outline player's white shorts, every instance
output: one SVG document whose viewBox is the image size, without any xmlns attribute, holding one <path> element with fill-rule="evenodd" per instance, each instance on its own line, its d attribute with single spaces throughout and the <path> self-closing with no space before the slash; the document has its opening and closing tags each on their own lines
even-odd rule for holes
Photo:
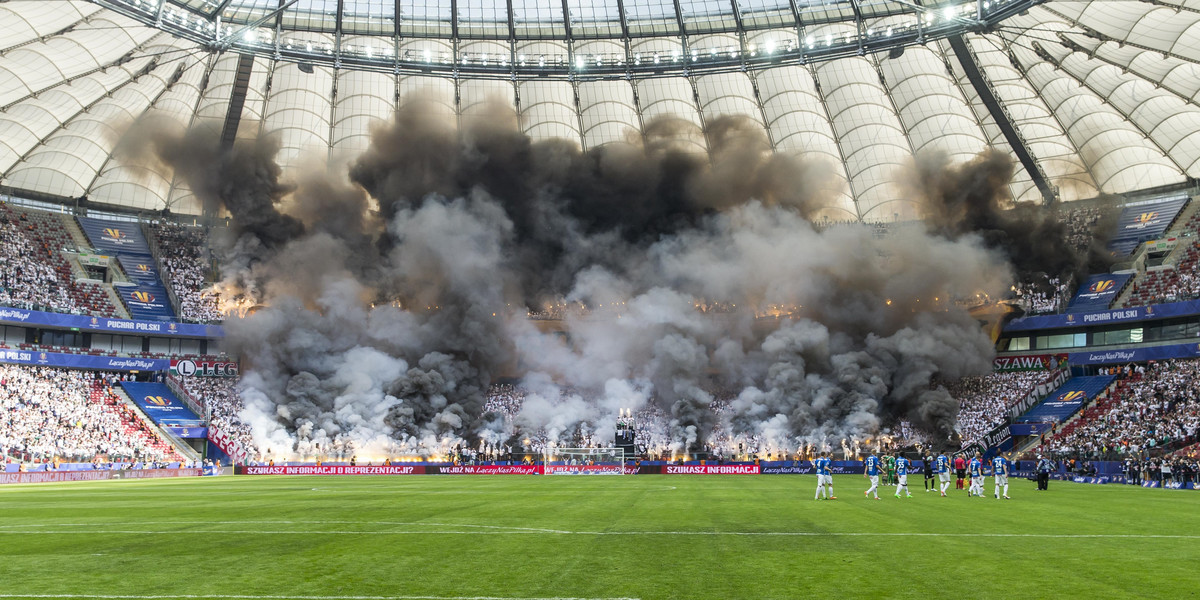
<svg viewBox="0 0 1200 600">
<path fill-rule="evenodd" d="M 995 475 L 995 482 L 997 486 L 1003 486 L 1008 485 L 1008 475 Z"/>
<path fill-rule="evenodd" d="M 818 486 L 821 486 L 826 485 L 827 481 L 826 480 L 826 476 L 822 474 L 817 474 L 818 484 Z"/>
<path fill-rule="evenodd" d="M 951 479 L 950 472 L 942 472 L 937 475 L 939 475 L 939 481 L 943 483 L 948 483 Z"/>
<path fill-rule="evenodd" d="M 974 485 L 982 487 L 984 484 L 984 476 L 979 476 L 977 477 L 971 477 L 972 485 Z"/>
<path fill-rule="evenodd" d="M 880 476 L 877 475 L 873 476 L 869 476 L 869 480 L 872 486 L 877 486 L 879 482 L 879 477 Z"/>
<path fill-rule="evenodd" d="M 898 484 L 901 486 L 906 486 L 907 484 L 907 474 L 900 474 L 902 475 L 898 475 Z"/>
</svg>

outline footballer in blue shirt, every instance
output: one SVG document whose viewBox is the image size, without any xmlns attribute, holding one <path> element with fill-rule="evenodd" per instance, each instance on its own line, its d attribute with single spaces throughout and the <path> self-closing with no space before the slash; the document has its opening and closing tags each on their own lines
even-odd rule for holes
<svg viewBox="0 0 1200 600">
<path fill-rule="evenodd" d="M 897 488 L 895 497 L 900 498 L 900 491 L 903 490 L 907 497 L 911 499 L 912 495 L 907 486 L 907 473 L 911 465 L 910 460 L 898 453 L 895 461 L 897 480 Z"/>
<path fill-rule="evenodd" d="M 939 477 L 941 497 L 947 497 L 946 493 L 951 480 L 950 476 L 951 464 L 950 460 L 945 454 L 939 454 L 936 458 L 936 469 Z"/>
<path fill-rule="evenodd" d="M 1001 499 L 1001 490 L 1003 490 L 1003 499 L 1011 499 L 1007 494 L 1008 488 L 1008 484 L 1009 464 L 1008 459 L 1001 455 L 996 455 L 991 462 L 995 485 L 995 495 L 996 499 Z"/>
<path fill-rule="evenodd" d="M 866 458 L 864 473 L 864 477 L 868 478 L 871 484 L 870 488 L 864 492 L 864 497 L 870 497 L 874 492 L 874 498 L 879 500 L 878 492 L 880 465 L 880 461 L 878 457 L 872 454 Z"/>
</svg>

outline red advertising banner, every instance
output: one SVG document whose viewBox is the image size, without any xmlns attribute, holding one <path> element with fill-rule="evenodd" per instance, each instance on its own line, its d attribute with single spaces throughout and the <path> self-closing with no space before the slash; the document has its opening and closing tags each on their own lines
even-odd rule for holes
<svg viewBox="0 0 1200 600">
<path fill-rule="evenodd" d="M 426 467 L 418 465 L 410 466 L 317 466 L 247 466 L 240 470 L 241 474 L 252 475 L 403 475 L 426 474 Z"/>
<path fill-rule="evenodd" d="M 202 470 L 198 468 L 184 468 L 182 469 L 154 469 L 120 470 L 64 471 L 17 473 L 0 473 L 0 484 L 40 483 L 107 480 L 114 479 L 138 479 L 195 476 L 201 476 Z"/>
<path fill-rule="evenodd" d="M 507 474 L 530 475 L 536 475 L 544 473 L 542 465 L 460 465 L 458 466 L 442 466 L 436 467 L 437 472 L 441 474 L 486 475 L 502 475 Z"/>
<path fill-rule="evenodd" d="M 638 470 L 636 467 L 623 467 L 619 465 L 546 465 L 543 472 L 548 475 L 607 475 L 636 474 Z"/>
<path fill-rule="evenodd" d="M 1063 361 L 1067 360 L 1067 354 L 1043 354 L 1041 355 L 1026 355 L 999 357 L 994 358 L 993 368 L 994 372 L 1005 372 L 1053 370 Z"/>
<path fill-rule="evenodd" d="M 663 467 L 663 473 L 668 474 L 737 474 L 741 475 L 760 474 L 760 469 L 759 465 L 667 465 Z"/>
</svg>

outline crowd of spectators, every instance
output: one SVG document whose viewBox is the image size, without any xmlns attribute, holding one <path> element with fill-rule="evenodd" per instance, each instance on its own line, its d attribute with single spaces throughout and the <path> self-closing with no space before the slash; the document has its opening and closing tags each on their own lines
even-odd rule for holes
<svg viewBox="0 0 1200 600">
<path fill-rule="evenodd" d="M 0 369 L 0 455 L 26 462 L 49 462 L 55 460 L 74 462 L 139 460 L 144 461 L 175 461 L 180 459 L 173 449 L 142 423 L 132 408 L 121 402 L 110 389 L 116 382 L 111 377 L 100 373 L 41 367 L 2 365 Z"/>
<path fill-rule="evenodd" d="M 1137 484 L 1151 482 L 1159 482 L 1160 486 L 1172 483 L 1181 484 L 1191 483 L 1196 484 L 1200 483 L 1200 461 L 1194 456 L 1178 454 L 1149 458 L 1141 458 L 1127 457 L 1124 462 L 1122 470 L 1129 483 Z"/>
<path fill-rule="evenodd" d="M 1100 207 L 1076 207 L 1059 212 L 1059 219 L 1066 227 L 1067 242 L 1078 251 L 1083 252 L 1088 250 L 1094 238 L 1094 229 L 1103 216 Z"/>
<path fill-rule="evenodd" d="M 976 442 L 993 429 L 1006 421 L 1010 407 L 1028 395 L 1031 390 L 1048 375 L 1045 371 L 1028 371 L 1029 372 L 994 373 L 984 376 L 965 377 L 946 384 L 947 389 L 959 403 L 958 431 L 964 447 Z"/>
<path fill-rule="evenodd" d="M 1044 275 L 1037 275 L 1030 281 L 1020 282 L 1012 287 L 1013 294 L 1019 306 L 1028 314 L 1048 314 L 1060 312 L 1065 309 L 1071 298 L 1071 292 L 1070 285 L 1055 277 L 1048 277 Z"/>
<path fill-rule="evenodd" d="M 237 379 L 224 377 L 207 377 L 191 376 L 179 378 L 180 383 L 186 393 L 203 408 L 208 415 L 211 425 L 226 435 L 243 449 L 248 457 L 257 457 L 259 452 L 254 443 L 248 425 L 241 419 L 240 414 L 243 408 L 243 403 L 236 389 Z"/>
<path fill-rule="evenodd" d="M 0 305 L 18 308 L 80 314 L 86 313 L 75 301 L 70 292 L 70 283 L 50 262 L 52 250 L 44 245 L 38 244 L 21 229 L 19 222 L 12 222 L 8 216 L 1 216 L 0 221 Z"/>
<path fill-rule="evenodd" d="M 1108 398 L 1087 410 L 1082 417 L 1056 432 L 1042 446 L 1054 456 L 1069 456 L 1093 459 L 1115 459 L 1127 456 L 1139 456 L 1171 444 L 1194 442 L 1200 425 L 1200 360 L 1152 362 L 1142 373 L 1131 371 Z"/>
<path fill-rule="evenodd" d="M 206 323 L 222 321 L 223 315 L 218 306 L 216 296 L 210 291 L 206 281 L 207 262 L 204 257 L 207 253 L 207 240 L 202 228 L 188 227 L 169 222 L 162 222 L 152 228 L 165 271 L 164 276 L 179 302 L 179 318 L 184 321 Z"/>
</svg>

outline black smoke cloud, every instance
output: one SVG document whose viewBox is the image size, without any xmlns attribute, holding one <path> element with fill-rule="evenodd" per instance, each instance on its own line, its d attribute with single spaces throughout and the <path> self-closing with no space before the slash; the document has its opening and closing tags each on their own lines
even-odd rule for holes
<svg viewBox="0 0 1200 600">
<path fill-rule="evenodd" d="M 1068 243 L 1068 227 L 1056 214 L 1057 207 L 1033 203 L 1015 203 L 1008 190 L 1016 167 L 1011 156 L 992 148 L 983 151 L 972 160 L 953 166 L 945 153 L 926 152 L 919 155 L 908 179 L 910 193 L 921 199 L 926 212 L 925 220 L 932 233 L 954 237 L 970 234 L 978 235 L 986 246 L 1002 252 L 1010 261 L 1019 277 L 1029 280 L 1039 273 L 1068 279 L 1107 269 L 1113 260 L 1104 247 L 1115 220 L 1115 211 L 1106 209 L 1102 222 L 1096 227 L 1089 248 L 1079 250 Z"/>
<path fill-rule="evenodd" d="M 142 127 L 133 145 L 173 167 L 206 204 L 230 211 L 234 235 L 216 241 L 225 258 L 221 293 L 264 306 L 255 313 L 226 322 L 229 344 L 245 361 L 242 391 L 257 442 L 275 453 L 308 455 L 337 450 L 431 454 L 462 441 L 504 442 L 514 433 L 501 417 L 484 412 L 485 390 L 499 372 L 520 369 L 532 394 L 517 419 L 519 427 L 562 432 L 585 426 L 605 438 L 619 409 L 655 404 L 671 417 L 671 445 L 696 450 L 714 428 L 760 437 L 781 448 L 873 434 L 902 418 L 945 436 L 953 427 L 958 405 L 930 380 L 985 372 L 990 366 L 991 344 L 954 300 L 1005 290 L 1012 276 L 1001 249 L 1022 262 L 1021 249 L 988 241 L 985 224 L 965 223 L 967 208 L 950 215 L 950 192 L 958 185 L 986 187 L 1004 184 L 1003 172 L 990 173 L 981 184 L 949 168 L 931 169 L 946 215 L 933 219 L 938 236 L 908 227 L 882 237 L 858 225 L 819 230 L 809 221 L 838 187 L 820 162 L 772 153 L 761 131 L 744 118 L 717 118 L 702 135 L 691 124 L 670 118 L 653 122 L 634 140 L 584 151 L 562 140 L 535 141 L 520 131 L 515 115 L 502 110 L 462 130 L 428 116 L 418 101 L 372 132 L 370 148 L 343 173 L 308 168 L 295 182 L 285 182 L 274 157 L 279 145 L 270 137 L 220 147 L 215 137 Z M 545 334 L 527 318 L 528 309 L 563 301 L 588 308 L 562 320 L 567 336 Z M 710 410 L 714 387 L 737 392 L 724 417 Z M 697 306 L 723 306 L 719 315 L 701 314 Z M 970 189 L 962 204 L 990 193 Z M 698 138 L 710 153 L 695 152 Z"/>
</svg>

